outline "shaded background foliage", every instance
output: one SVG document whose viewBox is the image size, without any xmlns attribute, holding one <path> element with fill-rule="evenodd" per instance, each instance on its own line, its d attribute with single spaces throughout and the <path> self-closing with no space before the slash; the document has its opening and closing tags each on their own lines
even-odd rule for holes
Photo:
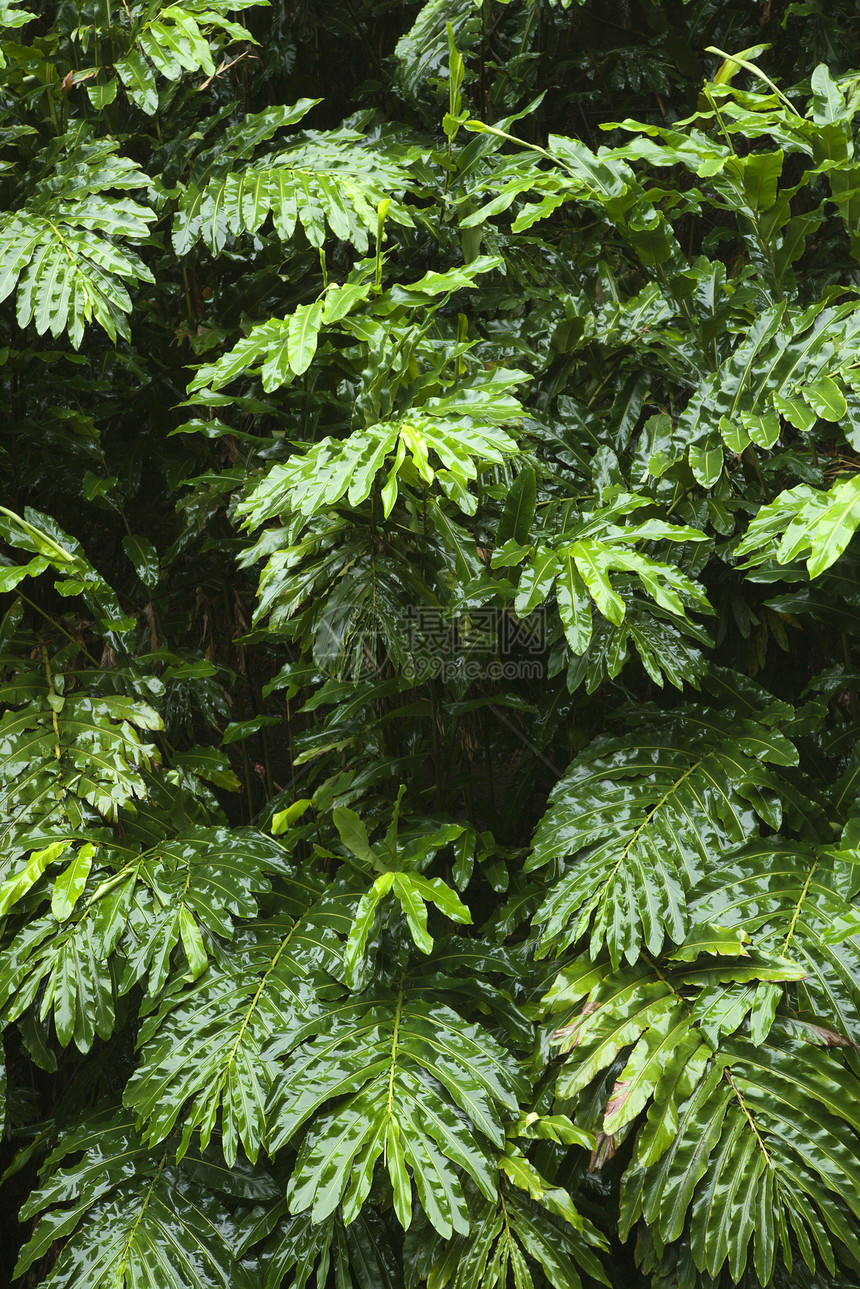
<svg viewBox="0 0 860 1289">
<path fill-rule="evenodd" d="M 193 1252 L 160 1283 L 283 1284 L 513 1284 L 810 1285 L 856 1283 L 857 867 L 854 489 L 860 419 L 854 383 L 857 196 L 851 119 L 859 17 L 851 3 L 494 4 L 351 2 L 247 7 L 48 5 L 5 33 L 2 96 L 3 441 L 2 1004 L 7 1080 L 2 1251 L 8 1280 L 25 1239 L 30 1283 L 111 1284 L 117 1267 L 154 1266 L 171 1238 Z M 515 677 L 409 676 L 416 634 L 457 618 L 462 658 L 499 651 L 476 627 L 485 608 L 514 635 Z M 60 240 L 89 257 L 98 235 L 108 280 L 92 323 L 49 259 Z M 710 48 L 749 55 L 790 100 L 725 64 Z M 295 164 L 336 179 L 298 182 L 295 213 L 272 176 Z M 690 1140 L 708 1142 L 710 1168 L 689 1164 Z M 535 609 L 545 613 L 546 640 L 529 633 Z M 196 14 L 212 63 L 182 14 Z"/>
</svg>

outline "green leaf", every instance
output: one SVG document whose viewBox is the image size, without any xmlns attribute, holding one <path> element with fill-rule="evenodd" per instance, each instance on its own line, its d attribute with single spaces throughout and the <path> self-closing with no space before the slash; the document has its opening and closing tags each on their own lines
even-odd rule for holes
<svg viewBox="0 0 860 1289">
<path fill-rule="evenodd" d="M 536 501 L 536 476 L 533 467 L 527 464 L 519 472 L 507 496 L 498 527 L 496 539 L 497 546 L 501 546 L 511 538 L 522 545 L 528 542 L 532 522 L 534 517 Z"/>
<path fill-rule="evenodd" d="M 376 917 L 378 905 L 391 889 L 395 879 L 395 874 L 385 872 L 376 879 L 370 891 L 365 893 L 359 901 L 344 952 L 344 966 L 347 979 L 354 988 L 360 979 L 366 953 L 368 939 Z"/>
<path fill-rule="evenodd" d="M 774 394 L 773 401 L 775 408 L 797 429 L 803 432 L 808 432 L 814 427 L 816 420 L 816 413 L 799 397 L 780 394 Z"/>
<path fill-rule="evenodd" d="M 124 1112 L 94 1116 L 65 1135 L 45 1165 L 43 1185 L 32 1193 L 26 1205 L 28 1218 L 46 1209 L 17 1262 L 16 1274 L 21 1275 L 60 1238 L 65 1241 L 52 1273 L 57 1284 L 87 1284 L 96 1289 L 135 1284 L 158 1268 L 159 1283 L 174 1289 L 248 1289 L 250 1282 L 242 1264 L 233 1257 L 234 1233 L 222 1198 L 200 1183 L 201 1174 L 185 1170 L 146 1150 L 135 1135 L 132 1117 Z M 56 1165 L 82 1151 L 79 1160 L 62 1170 Z"/>
<path fill-rule="evenodd" d="M 751 439 L 756 445 L 765 449 L 771 449 L 780 437 L 780 425 L 778 416 L 774 413 L 769 412 L 762 415 L 748 414 L 742 414 L 743 423 Z"/>
<path fill-rule="evenodd" d="M 818 416 L 826 420 L 837 422 L 843 419 L 846 414 L 847 406 L 845 397 L 842 391 L 833 379 L 825 376 L 803 387 L 801 391 L 804 399 Z"/>
<path fill-rule="evenodd" d="M 425 904 L 409 875 L 397 874 L 394 878 L 393 888 L 404 913 L 412 939 L 421 952 L 427 954 L 431 952 L 434 942 L 427 929 L 427 912 Z"/>
<path fill-rule="evenodd" d="M 566 549 L 561 553 L 560 566 L 556 589 L 559 611 L 568 643 L 575 654 L 583 654 L 588 647 L 592 635 L 591 609 L 585 584 L 577 570 L 571 549 Z"/>
<path fill-rule="evenodd" d="M 756 152 L 745 158 L 739 163 L 745 195 L 752 209 L 757 212 L 769 209 L 776 199 L 778 181 L 782 172 L 784 157 L 782 150 L 771 152 Z"/>
<path fill-rule="evenodd" d="M 413 873 L 413 874 L 398 874 L 398 879 L 407 880 L 412 887 L 425 901 L 433 903 L 445 916 L 458 923 L 465 924 L 472 924 L 472 914 L 456 893 L 439 878 L 428 879 Z"/>
<path fill-rule="evenodd" d="M 274 813 L 270 825 L 272 834 L 276 836 L 286 832 L 307 810 L 313 804 L 310 798 L 301 798 L 283 810 Z"/>
<path fill-rule="evenodd" d="M 154 76 L 148 63 L 133 45 L 126 53 L 123 59 L 115 63 L 115 69 L 132 101 L 149 115 L 154 115 L 158 108 L 158 94 Z"/>
<path fill-rule="evenodd" d="M 388 1169 L 393 1191 L 395 1212 L 402 1227 L 407 1230 L 410 1225 L 412 1217 L 412 1184 L 408 1174 L 401 1139 L 401 1129 L 396 1119 L 390 1121 L 386 1142 L 386 1153 Z"/>
<path fill-rule="evenodd" d="M 153 589 L 157 586 L 159 579 L 159 563 L 157 554 L 153 545 L 148 539 L 138 536 L 127 535 L 123 540 L 123 548 L 141 581 L 148 589 Z"/>
<path fill-rule="evenodd" d="M 299 305 L 290 319 L 287 337 L 287 347 L 290 366 L 294 374 L 301 375 L 308 369 L 316 352 L 318 337 L 323 315 L 323 301 L 318 301 L 312 305 Z"/>
<path fill-rule="evenodd" d="M 830 75 L 826 64 L 818 64 L 812 74 L 811 79 L 813 118 L 816 124 L 825 124 L 837 121 L 846 116 L 845 98 Z"/>
<path fill-rule="evenodd" d="M 250 0 L 26 8 L 0 0 L 0 278 L 4 493 L 0 521 L 0 998 L 10 1186 L 24 1205 L 21 1280 L 60 1289 L 578 1289 L 598 1283 L 848 1289 L 860 1269 L 860 823 L 858 501 L 860 430 L 860 177 L 855 12 L 841 5 L 772 5 L 770 40 L 694 67 L 703 29 L 758 41 L 760 12 L 744 2 L 621 6 L 617 30 L 584 1 L 253 6 Z M 311 76 L 324 98 L 272 106 L 287 81 Z M 606 138 L 575 138 L 582 99 Z M 529 84 L 549 71 L 554 93 L 531 99 Z M 360 87 L 362 51 L 379 55 Z"/>
<path fill-rule="evenodd" d="M 375 853 L 370 845 L 366 828 L 359 816 L 353 811 L 346 807 L 336 807 L 332 812 L 332 819 L 343 842 L 355 857 L 374 866 L 378 862 Z"/>
<path fill-rule="evenodd" d="M 550 593 L 558 571 L 558 560 L 554 551 L 543 548 L 536 551 L 528 557 L 522 572 L 514 605 L 517 613 L 521 616 L 526 616 L 547 599 Z"/>
<path fill-rule="evenodd" d="M 829 568 L 846 548 L 860 521 L 860 475 L 837 485 L 831 490 L 829 503 L 818 519 L 812 539 L 812 551 L 807 562 L 810 578 L 816 577 Z"/>
<path fill-rule="evenodd" d="M 4 916 L 17 902 L 23 898 L 44 873 L 48 866 L 66 852 L 70 843 L 68 839 L 62 839 L 32 853 L 24 869 L 15 875 L 6 879 L 0 888 L 0 916 Z"/>
<path fill-rule="evenodd" d="M 208 964 L 208 957 L 199 928 L 187 905 L 182 904 L 179 911 L 179 924 L 181 938 L 188 962 L 191 978 L 195 980 L 205 971 Z"/>
<path fill-rule="evenodd" d="M 739 420 L 730 420 L 726 417 L 722 417 L 720 421 L 720 432 L 724 442 L 729 451 L 739 455 L 750 445 L 750 435 L 745 424 Z"/>
<path fill-rule="evenodd" d="M 791 743 L 759 724 L 709 710 L 691 709 L 673 716 L 653 709 L 625 714 L 639 732 L 625 738 L 598 740 L 575 760 L 552 794 L 551 804 L 537 830 L 527 867 L 531 869 L 559 860 L 576 861 L 545 898 L 536 917 L 542 928 L 541 954 L 572 944 L 588 933 L 594 954 L 606 943 L 613 963 L 636 962 L 645 946 L 653 954 L 661 951 L 666 937 L 680 945 L 689 937 L 685 892 L 708 868 L 710 857 L 748 839 L 755 825 L 754 811 L 778 825 L 767 796 L 777 785 L 763 763 L 796 764 L 797 754 Z"/>
<path fill-rule="evenodd" d="M 216 950 L 207 966 L 199 943 L 183 939 L 190 965 L 193 954 L 199 978 L 185 977 L 169 1003 L 149 1015 L 140 1035 L 140 1058 L 124 1097 L 146 1127 L 147 1138 L 153 1145 L 166 1139 L 182 1116 L 181 1154 L 186 1151 L 196 1129 L 200 1130 L 201 1148 L 207 1149 L 220 1108 L 221 1148 L 229 1166 L 235 1162 L 240 1145 L 254 1162 L 266 1138 L 266 1105 L 276 1068 L 268 1052 L 275 1038 L 290 1047 L 322 1014 L 318 991 L 341 967 L 341 941 L 349 929 L 351 902 L 325 899 L 320 881 L 307 880 L 286 883 L 288 916 L 276 927 L 258 922 L 227 950 Z M 235 936 L 227 911 L 254 919 L 256 894 L 268 886 L 260 865 L 266 851 L 274 862 L 282 862 L 271 842 L 259 835 L 234 848 L 230 863 L 211 873 L 208 892 L 197 869 L 193 894 L 185 900 L 196 920 L 209 931 L 217 929 L 223 939 Z M 219 908 L 223 888 L 233 889 L 227 909 Z M 250 961 L 259 966 L 259 972 L 247 969 Z"/>
<path fill-rule="evenodd" d="M 514 1106 L 525 1085 L 515 1066 L 487 1033 L 465 1023 L 449 1006 L 422 998 L 378 994 L 375 998 L 354 1001 L 339 1010 L 335 1028 L 324 1018 L 315 1027 L 319 1036 L 296 1052 L 278 1084 L 273 1104 L 275 1130 L 271 1148 L 279 1149 L 311 1115 L 313 1121 L 301 1147 L 289 1191 L 290 1202 L 301 1209 L 312 1203 L 320 1219 L 330 1212 L 350 1185 L 353 1170 L 365 1177 L 381 1150 L 391 1121 L 397 1121 L 406 1166 L 412 1171 L 420 1203 L 431 1223 L 445 1237 L 469 1229 L 458 1169 L 464 1169 L 488 1200 L 495 1192 L 488 1160 L 474 1133 L 480 1132 L 499 1144 L 504 1140 L 499 1117 L 500 1106 Z M 320 1107 L 337 1096 L 347 1098 L 320 1113 Z M 451 1109 L 449 1096 L 467 1118 Z"/>
<path fill-rule="evenodd" d="M 24 564 L 7 566 L 0 569 L 0 592 L 5 594 L 12 590 L 27 577 L 37 576 L 51 566 L 51 560 L 40 556 Z"/>
<path fill-rule="evenodd" d="M 148 226 L 156 213 L 121 194 L 125 191 L 148 186 L 148 177 L 130 160 L 115 156 L 119 144 L 113 139 L 96 143 L 78 142 L 76 161 L 87 181 L 73 182 L 76 167 L 67 163 L 52 190 L 35 188 L 27 205 L 0 216 L 0 299 L 7 297 L 17 284 L 17 319 L 22 328 L 33 322 L 39 335 L 49 331 L 55 337 L 67 332 L 74 348 L 80 347 L 86 323 L 95 319 L 111 339 L 129 335 L 127 316 L 132 307 L 129 289 L 141 282 L 153 282 L 152 273 L 132 247 L 148 236 Z"/>
<path fill-rule="evenodd" d="M 240 782 L 230 766 L 226 753 L 211 747 L 198 747 L 186 752 L 175 752 L 171 759 L 174 768 L 185 770 L 205 781 L 225 791 L 235 792 L 241 789 Z"/>
<path fill-rule="evenodd" d="M 97 110 L 104 108 L 113 102 L 116 98 L 118 81 L 114 78 L 102 84 L 87 85 L 87 93 L 90 101 Z"/>
<path fill-rule="evenodd" d="M 95 847 L 90 843 L 85 843 L 76 853 L 72 861 L 60 876 L 55 880 L 52 892 L 51 907 L 54 917 L 61 922 L 66 921 L 71 915 L 86 885 L 95 853 Z"/>
<path fill-rule="evenodd" d="M 605 548 L 590 538 L 574 542 L 569 548 L 569 553 L 582 580 L 601 614 L 616 626 L 620 625 L 624 618 L 626 610 L 623 600 L 614 590 L 607 574 L 608 557 Z"/>
<path fill-rule="evenodd" d="M 382 200 L 390 201 L 388 219 L 402 225 L 411 224 L 411 215 L 397 195 L 412 187 L 408 171 L 390 151 L 371 148 L 356 130 L 347 128 L 308 133 L 258 162 L 233 167 L 279 127 L 298 121 L 319 100 L 301 99 L 296 105 L 248 115 L 226 132 L 217 157 L 210 157 L 210 167 L 200 167 L 182 195 L 174 221 L 173 243 L 176 253 L 184 256 L 201 236 L 215 254 L 224 250 L 229 235 L 258 234 L 270 214 L 278 238 L 285 242 L 292 238 L 298 221 L 312 247 L 322 247 L 328 231 L 366 253 L 369 234 L 377 234 L 377 208 Z"/>
<path fill-rule="evenodd" d="M 723 464 L 723 452 L 717 436 L 709 435 L 702 444 L 691 445 L 688 452 L 690 466 L 697 481 L 704 487 L 709 488 L 715 485 L 722 472 Z"/>
<path fill-rule="evenodd" d="M 226 725 L 221 738 L 221 745 L 225 746 L 242 741 L 263 728 L 271 728 L 281 724 L 280 718 L 275 716 L 257 716 L 244 721 L 230 722 Z"/>
<path fill-rule="evenodd" d="M 860 479 L 856 476 L 837 481 L 829 492 L 820 492 L 802 485 L 782 493 L 772 502 L 762 507 L 737 548 L 737 555 L 748 557 L 748 565 L 759 564 L 770 557 L 787 564 L 805 550 L 811 551 L 807 561 L 810 578 L 814 578 L 827 570 L 846 549 L 860 521 Z M 777 538 L 784 529 L 784 534 L 778 543 Z"/>
<path fill-rule="evenodd" d="M 325 298 L 322 322 L 327 326 L 333 326 L 353 311 L 360 304 L 367 300 L 372 290 L 371 284 L 364 282 L 349 282 L 342 285 L 336 284 L 330 284 Z"/>
</svg>

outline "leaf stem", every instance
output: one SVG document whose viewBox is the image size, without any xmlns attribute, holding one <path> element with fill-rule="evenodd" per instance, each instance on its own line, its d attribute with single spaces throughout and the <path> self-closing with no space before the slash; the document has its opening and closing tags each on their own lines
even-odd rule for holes
<svg viewBox="0 0 860 1289">
<path fill-rule="evenodd" d="M 147 1190 L 142 1205 L 133 1225 L 123 1248 L 119 1268 L 114 1283 L 119 1284 L 124 1282 L 124 1274 L 129 1250 L 150 1201 L 153 1190 L 165 1165 L 167 1156 L 165 1152 Z"/>
<path fill-rule="evenodd" d="M 394 1079 L 396 1067 L 398 1040 L 399 1042 L 399 1031 L 402 1013 L 404 993 L 402 987 L 398 993 L 391 1050 L 391 1058 L 387 1102 L 387 1112 L 390 1119 L 392 1112 L 394 1092 Z"/>
<path fill-rule="evenodd" d="M 755 1136 L 766 1162 L 767 1167 L 773 1168 L 772 1161 L 763 1139 L 754 1119 L 733 1079 L 729 1067 L 723 1068 L 723 1074 L 733 1091 L 740 1107 L 748 1122 Z"/>
<path fill-rule="evenodd" d="M 295 929 L 295 924 L 284 938 L 266 970 L 262 976 L 241 1025 L 235 1041 L 226 1062 L 227 1068 L 232 1064 L 248 1025 L 270 976 L 287 946 Z"/>
<path fill-rule="evenodd" d="M 19 589 L 17 593 L 21 599 L 37 612 L 56 629 L 62 633 L 72 643 L 78 646 L 95 667 L 100 668 L 100 663 L 88 649 L 74 636 L 49 614 Z"/>
<path fill-rule="evenodd" d="M 817 861 L 814 861 L 808 873 L 793 913 L 791 921 L 783 946 L 783 957 L 787 954 L 791 940 L 792 940 L 801 909 L 805 901 L 812 878 L 812 877 L 818 866 Z"/>
<path fill-rule="evenodd" d="M 51 670 L 49 657 L 46 645 L 42 644 L 41 649 L 47 681 L 50 692 L 53 697 L 57 697 L 57 692 L 55 687 Z M 52 706 L 51 712 L 52 716 L 52 722 L 55 738 L 55 746 L 54 750 L 57 761 L 61 761 L 60 735 L 57 712 Z"/>
</svg>

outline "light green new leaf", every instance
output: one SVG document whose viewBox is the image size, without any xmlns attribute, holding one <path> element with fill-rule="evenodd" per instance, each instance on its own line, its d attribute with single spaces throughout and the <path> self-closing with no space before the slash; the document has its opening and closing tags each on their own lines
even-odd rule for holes
<svg viewBox="0 0 860 1289">
<path fill-rule="evenodd" d="M 458 923 L 465 924 L 472 924 L 472 914 L 456 893 L 439 878 L 428 879 L 415 873 L 398 874 L 398 878 L 407 878 L 415 891 L 427 902 L 432 902 L 445 916 Z"/>
<path fill-rule="evenodd" d="M 831 566 L 848 545 L 860 521 L 860 475 L 835 486 L 831 491 L 828 507 L 817 519 L 811 543 L 812 549 L 807 564 L 811 578 L 817 576 Z"/>
<path fill-rule="evenodd" d="M 310 798 L 301 798 L 282 811 L 275 812 L 272 818 L 270 827 L 273 835 L 277 836 L 287 831 L 307 810 L 313 804 Z"/>
<path fill-rule="evenodd" d="M 32 853 L 24 869 L 5 880 L 0 888 L 0 916 L 4 916 L 33 886 L 43 874 L 49 865 L 65 853 L 71 843 L 68 839 L 62 839 Z"/>
<path fill-rule="evenodd" d="M 344 967 L 347 981 L 351 988 L 355 988 L 361 976 L 369 935 L 375 921 L 378 905 L 391 889 L 395 878 L 394 873 L 384 873 L 377 878 L 370 890 L 363 895 L 359 901 L 346 944 L 344 954 Z"/>
<path fill-rule="evenodd" d="M 0 593 L 5 594 L 12 590 L 26 577 L 37 576 L 51 566 L 51 561 L 44 557 L 40 556 L 24 564 L 14 564 L 4 567 L 0 567 Z"/>
<path fill-rule="evenodd" d="M 374 851 L 369 842 L 366 826 L 357 814 L 347 807 L 336 807 L 332 812 L 332 819 L 344 844 L 359 859 L 371 865 L 376 865 L 378 861 Z"/>
<path fill-rule="evenodd" d="M 349 314 L 360 304 L 367 300 L 372 290 L 372 285 L 367 282 L 348 282 L 342 285 L 336 284 L 330 284 L 326 293 L 322 321 L 327 326 L 333 326 Z"/>
<path fill-rule="evenodd" d="M 247 528 L 258 527 L 267 520 L 295 510 L 308 517 L 337 504 L 346 496 L 351 507 L 366 501 L 391 452 L 396 453 L 385 487 L 386 514 L 390 511 L 402 482 L 397 474 L 408 455 L 423 484 L 432 485 L 439 474 L 439 483 L 466 513 L 474 514 L 475 502 L 467 487 L 487 464 L 497 464 L 518 449 L 514 439 L 495 425 L 482 424 L 482 414 L 493 411 L 502 419 L 517 419 L 524 414 L 517 400 L 497 394 L 498 381 L 488 381 L 480 387 L 471 386 L 444 398 L 428 400 L 416 413 L 361 429 L 342 441 L 325 437 L 304 452 L 294 454 L 286 464 L 275 465 L 248 496 L 236 508 Z M 441 461 L 443 470 L 431 463 L 431 453 Z"/>
<path fill-rule="evenodd" d="M 404 912 L 412 939 L 422 953 L 431 953 L 434 942 L 427 929 L 427 912 L 425 903 L 411 881 L 409 875 L 397 874 L 394 880 L 394 890 Z"/>
<path fill-rule="evenodd" d="M 51 907 L 54 917 L 61 922 L 66 921 L 70 916 L 86 885 L 95 853 L 95 846 L 91 843 L 85 843 L 77 852 L 72 861 L 64 871 L 55 881 L 52 892 Z"/>
<path fill-rule="evenodd" d="M 309 368 L 317 348 L 318 335 L 322 321 L 323 311 L 323 301 L 318 301 L 311 305 L 299 305 L 290 318 L 287 340 L 289 363 L 294 374 L 301 375 Z"/>
<path fill-rule="evenodd" d="M 401 905 L 414 942 L 423 953 L 430 953 L 434 942 L 427 929 L 427 919 L 426 902 L 432 902 L 448 917 L 459 923 L 471 923 L 472 915 L 453 890 L 438 878 L 427 879 L 417 873 L 385 874 L 394 879 L 389 884 Z"/>
<path fill-rule="evenodd" d="M 762 507 L 737 548 L 737 555 L 747 558 L 747 567 L 772 559 L 788 564 L 805 551 L 809 551 L 807 565 L 811 579 L 818 576 L 832 565 L 848 546 L 860 521 L 860 474 L 836 482 L 827 493 L 802 485 L 782 493 L 772 502 Z"/>
<path fill-rule="evenodd" d="M 568 549 L 577 570 L 601 614 L 616 626 L 622 623 L 626 611 L 624 601 L 614 590 L 607 574 L 610 558 L 606 549 L 601 544 L 590 539 L 583 539 L 572 544 Z"/>
</svg>

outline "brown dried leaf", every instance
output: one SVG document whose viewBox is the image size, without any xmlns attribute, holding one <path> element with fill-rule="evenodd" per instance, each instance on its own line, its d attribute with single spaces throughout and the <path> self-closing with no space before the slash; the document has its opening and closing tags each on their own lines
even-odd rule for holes
<svg viewBox="0 0 860 1289">
<path fill-rule="evenodd" d="M 820 1037 L 826 1047 L 856 1047 L 858 1046 L 852 1039 L 833 1030 L 825 1026 L 816 1024 L 808 1024 L 809 1030 Z"/>
<path fill-rule="evenodd" d="M 614 1157 L 617 1149 L 617 1137 L 599 1132 L 596 1136 L 596 1146 L 590 1157 L 588 1172 L 591 1173 L 599 1170 Z"/>
<path fill-rule="evenodd" d="M 593 1001 L 589 1001 L 584 1006 L 580 1014 L 575 1021 L 568 1025 L 559 1028 L 555 1030 L 552 1037 L 553 1041 L 562 1041 L 565 1039 L 576 1035 L 584 1019 L 593 1014 L 599 1009 L 600 1004 Z M 572 1045 L 573 1047 L 578 1046 L 579 1039 L 577 1038 Z"/>
<path fill-rule="evenodd" d="M 619 1080 L 614 1084 L 610 1098 L 607 1104 L 604 1117 L 607 1119 L 614 1114 L 623 1108 L 629 1098 L 633 1081 L 631 1080 Z"/>
</svg>

